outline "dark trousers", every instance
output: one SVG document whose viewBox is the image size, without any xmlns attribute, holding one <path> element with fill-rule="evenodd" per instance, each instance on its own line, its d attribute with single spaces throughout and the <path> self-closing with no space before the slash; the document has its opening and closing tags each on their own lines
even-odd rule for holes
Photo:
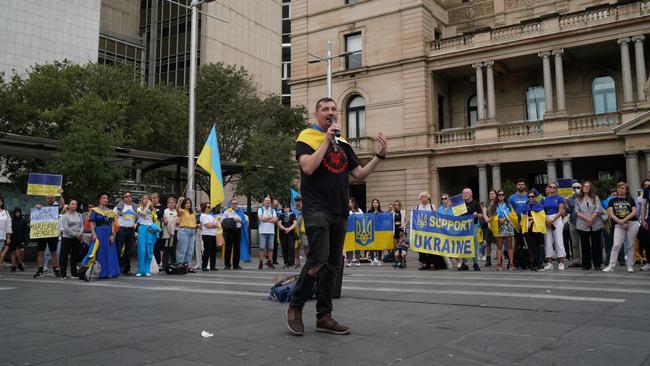
<svg viewBox="0 0 650 366">
<path fill-rule="evenodd" d="M 528 232 L 524 235 L 532 260 L 531 264 L 534 269 L 542 267 L 542 256 L 541 254 L 544 243 L 544 234 L 540 233 L 532 232 Z"/>
<path fill-rule="evenodd" d="M 280 239 L 282 247 L 282 252 L 284 264 L 289 266 L 293 266 L 295 261 L 295 237 L 293 232 L 286 234 L 282 231 L 280 233 Z"/>
<path fill-rule="evenodd" d="M 592 231 L 584 231 L 578 230 L 580 238 L 582 257 L 582 269 L 591 269 L 591 265 L 593 264 L 594 268 L 598 270 L 601 266 L 603 258 L 602 253 L 602 246 L 601 242 L 602 234 L 602 230 Z"/>
<path fill-rule="evenodd" d="M 115 237 L 119 259 L 121 269 L 123 274 L 130 272 L 131 266 L 131 257 L 132 249 L 134 245 L 135 241 L 135 233 L 134 228 L 124 227 L 120 227 Z"/>
<path fill-rule="evenodd" d="M 333 311 L 332 299 L 337 272 L 342 263 L 341 259 L 344 239 L 347 226 L 347 217 L 342 215 L 334 215 L 322 212 L 304 213 L 303 217 L 310 248 L 305 264 L 298 278 L 290 304 L 293 307 L 302 308 L 311 295 L 315 281 L 318 280 L 318 286 L 316 310 L 318 319 L 321 319 Z"/>
<path fill-rule="evenodd" d="M 164 249 L 165 239 L 160 238 L 159 237 L 154 245 L 153 254 L 157 264 L 160 267 L 162 263 L 162 257 L 161 252 L 165 250 Z"/>
<path fill-rule="evenodd" d="M 210 267 L 212 270 L 216 269 L 216 255 L 217 253 L 216 236 L 202 235 L 203 246 L 202 263 L 202 269 L 206 269 L 209 261 Z"/>
<path fill-rule="evenodd" d="M 224 263 L 225 267 L 230 268 L 231 266 L 231 256 L 232 258 L 232 267 L 236 268 L 239 267 L 240 255 L 241 228 L 236 229 L 224 231 L 225 248 Z"/>
<path fill-rule="evenodd" d="M 637 235 L 639 242 L 639 252 L 642 258 L 645 257 L 647 261 L 650 261 L 650 234 L 649 230 L 645 229 L 641 226 Z"/>
<path fill-rule="evenodd" d="M 59 266 L 61 277 L 65 277 L 67 272 L 68 258 L 70 256 L 70 271 L 72 276 L 75 277 L 77 276 L 77 264 L 79 261 L 79 257 L 81 250 L 81 241 L 76 238 L 66 238 L 62 238 L 59 260 Z"/>
<path fill-rule="evenodd" d="M 176 263 L 176 250 L 175 235 L 169 238 L 163 239 L 163 251 L 162 264 L 163 266 L 172 263 Z"/>
<path fill-rule="evenodd" d="M 275 242 L 274 241 L 273 253 L 272 258 L 268 258 L 270 261 L 271 259 L 273 264 L 277 264 L 278 262 L 277 260 L 278 256 L 278 248 L 281 244 L 281 242 L 277 239 L 279 239 L 279 235 L 281 235 L 277 229 L 276 230 L 276 234 L 273 239 Z M 280 245 L 278 245 L 278 242 L 280 242 Z"/>
</svg>

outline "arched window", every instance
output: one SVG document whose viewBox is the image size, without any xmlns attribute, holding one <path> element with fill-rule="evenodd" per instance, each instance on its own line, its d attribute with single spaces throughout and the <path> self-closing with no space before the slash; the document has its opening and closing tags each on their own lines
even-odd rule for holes
<svg viewBox="0 0 650 366">
<path fill-rule="evenodd" d="M 593 112 L 595 114 L 613 113 L 617 111 L 616 95 L 616 91 L 614 79 L 609 76 L 602 76 L 594 79 L 592 85 L 592 90 Z"/>
<path fill-rule="evenodd" d="M 347 119 L 346 134 L 347 138 L 354 138 L 361 137 L 365 135 L 365 102 L 363 97 L 356 95 L 351 97 L 347 105 Z"/>
<path fill-rule="evenodd" d="M 470 127 L 474 127 L 478 118 L 477 98 L 475 94 L 469 98 L 467 103 L 468 119 L 468 126 Z"/>
<path fill-rule="evenodd" d="M 526 121 L 536 121 L 544 119 L 545 105 L 545 101 L 544 86 L 530 86 L 526 91 Z"/>
</svg>

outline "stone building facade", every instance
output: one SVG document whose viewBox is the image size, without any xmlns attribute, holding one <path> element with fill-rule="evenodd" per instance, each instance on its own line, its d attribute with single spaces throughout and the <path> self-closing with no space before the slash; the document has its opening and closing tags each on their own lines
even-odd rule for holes
<svg viewBox="0 0 650 366">
<path fill-rule="evenodd" d="M 308 64 L 311 55 L 325 55 L 328 41 L 332 42 L 334 55 L 343 54 L 333 60 L 333 98 L 337 101 L 344 132 L 362 158 L 371 158 L 375 133 L 382 130 L 389 137 L 389 157 L 366 182 L 356 182 L 350 191 L 362 201 L 378 198 L 383 202 L 399 199 L 408 207 L 415 206 L 420 191 L 428 191 L 436 198 L 442 193 L 456 194 L 468 185 L 483 202 L 489 189 L 499 189 L 505 181 L 522 177 L 539 189 L 558 178 L 599 179 L 609 177 L 626 179 L 635 191 L 650 168 L 650 94 L 646 60 L 647 36 L 650 32 L 650 1 L 608 2 L 604 1 L 508 0 L 465 1 L 451 0 L 292 0 L 292 105 L 302 104 L 313 110 L 315 102 L 327 93 L 325 63 Z"/>
</svg>

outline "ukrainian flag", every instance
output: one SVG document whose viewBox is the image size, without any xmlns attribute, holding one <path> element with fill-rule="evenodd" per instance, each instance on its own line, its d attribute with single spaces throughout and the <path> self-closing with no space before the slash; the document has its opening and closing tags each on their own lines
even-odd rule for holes
<svg viewBox="0 0 650 366">
<path fill-rule="evenodd" d="M 223 202 L 225 198 L 222 173 L 221 169 L 220 156 L 216 131 L 214 125 L 196 163 L 210 174 L 210 202 L 213 207 Z"/>
<path fill-rule="evenodd" d="M 394 228 L 393 217 L 392 213 L 367 213 L 365 214 L 352 214 L 348 218 L 347 230 L 344 245 L 344 251 L 361 250 L 390 250 L 394 249 L 393 232 Z"/>
<path fill-rule="evenodd" d="M 452 211 L 454 216 L 462 216 L 466 214 L 467 212 L 467 207 L 463 198 L 462 194 L 461 194 L 450 197 L 451 207 L 452 205 Z"/>
<path fill-rule="evenodd" d="M 28 180 L 28 184 L 27 195 L 48 196 L 58 196 L 61 194 L 57 191 L 62 187 L 62 175 L 57 175 L 34 173 L 29 173 Z"/>
</svg>

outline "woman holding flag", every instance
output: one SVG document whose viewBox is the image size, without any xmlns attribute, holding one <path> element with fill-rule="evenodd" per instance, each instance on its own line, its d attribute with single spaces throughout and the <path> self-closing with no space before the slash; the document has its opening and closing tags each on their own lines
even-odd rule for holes
<svg viewBox="0 0 650 366">
<path fill-rule="evenodd" d="M 88 255 L 81 263 L 84 267 L 93 254 L 94 254 L 101 267 L 99 278 L 105 278 L 118 277 L 120 274 L 120 268 L 115 241 L 116 224 L 115 219 L 115 214 L 112 210 L 108 208 L 109 197 L 108 193 L 101 193 L 98 198 L 100 204 L 92 209 L 88 218 L 91 227 L 92 235 L 92 243 Z"/>
<path fill-rule="evenodd" d="M 536 199 L 536 195 L 534 191 L 530 191 L 527 196 L 528 200 L 522 211 L 521 220 L 521 229 L 532 257 L 532 264 L 531 269 L 535 271 L 545 271 L 544 267 L 542 267 L 541 254 L 541 248 L 544 241 L 544 236 L 546 233 L 546 215 L 542 206 Z"/>
<path fill-rule="evenodd" d="M 513 222 L 510 215 L 515 211 L 507 202 L 505 198 L 505 193 L 502 189 L 497 192 L 497 202 L 495 210 L 498 226 L 497 235 L 495 235 L 497 242 L 497 251 L 501 252 L 504 241 L 508 252 L 509 262 L 509 271 L 516 271 L 514 256 L 515 249 L 513 244 L 514 228 Z M 501 261 L 497 259 L 497 270 L 500 271 L 502 267 Z M 496 254 L 499 256 L 500 253 Z"/>
</svg>

